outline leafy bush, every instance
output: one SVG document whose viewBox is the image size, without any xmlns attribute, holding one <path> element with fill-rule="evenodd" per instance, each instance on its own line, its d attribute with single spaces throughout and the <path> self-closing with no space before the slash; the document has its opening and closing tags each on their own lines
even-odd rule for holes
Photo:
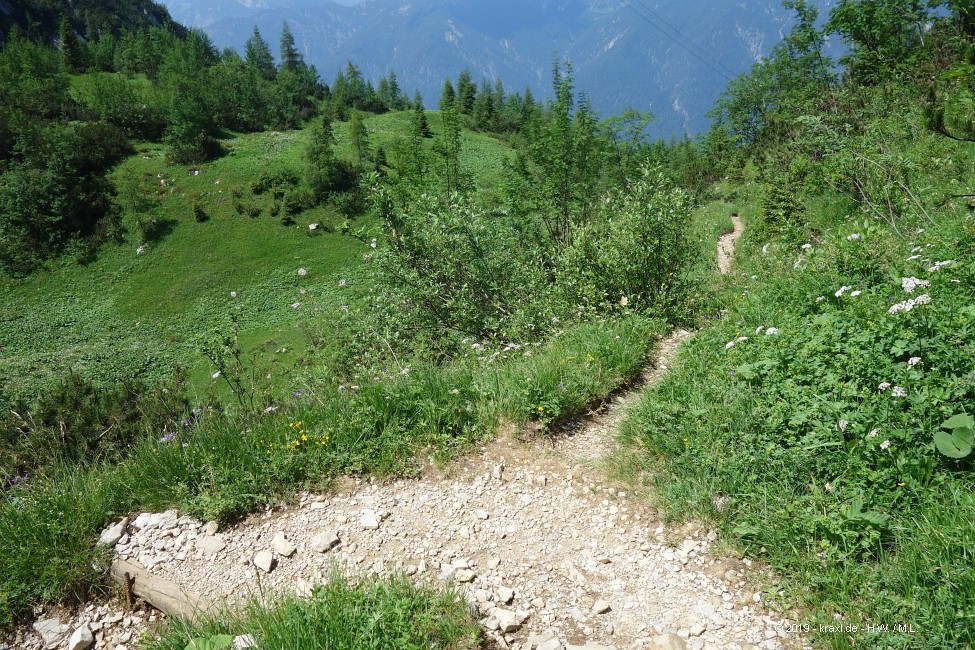
<svg viewBox="0 0 975 650">
<path fill-rule="evenodd" d="M 618 302 L 635 310 L 670 314 L 684 301 L 691 288 L 687 284 L 687 271 L 692 263 L 692 251 L 689 233 L 691 202 L 686 193 L 669 185 L 658 170 L 643 166 L 625 189 L 614 194 L 603 205 L 603 213 L 589 225 L 580 228 L 562 259 L 560 283 L 569 293 L 569 302 L 595 308 Z"/>
</svg>

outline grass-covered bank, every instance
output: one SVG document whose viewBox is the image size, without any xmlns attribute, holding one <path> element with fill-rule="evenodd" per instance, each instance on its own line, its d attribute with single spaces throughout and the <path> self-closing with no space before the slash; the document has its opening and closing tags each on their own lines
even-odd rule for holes
<svg viewBox="0 0 975 650">
<path fill-rule="evenodd" d="M 551 422 L 577 415 L 590 401 L 602 398 L 637 374 L 662 326 L 634 316 L 573 326 L 547 343 L 500 354 L 462 359 L 442 367 L 419 364 L 394 377 L 300 395 L 289 404 L 256 416 L 238 417 L 204 413 L 179 430 L 141 439 L 120 462 L 51 466 L 5 492 L 0 503 L 0 620 L 5 624 L 37 602 L 58 600 L 85 593 L 99 584 L 100 576 L 92 567 L 98 531 L 111 519 L 133 511 L 175 507 L 203 518 L 230 519 L 285 498 L 304 488 L 325 488 L 332 477 L 346 473 L 391 476 L 413 475 L 431 457 L 443 462 L 491 433 L 500 420 Z"/>
<path fill-rule="evenodd" d="M 975 575 L 971 527 L 975 517 L 971 417 L 975 394 L 975 353 L 970 344 L 975 321 L 975 225 L 964 204 L 948 205 L 927 219 L 899 223 L 902 234 L 855 214 L 855 204 L 827 194 L 804 202 L 805 225 L 779 230 L 768 214 L 768 193 L 759 185 L 739 185 L 735 199 L 748 225 L 737 251 L 737 273 L 730 278 L 720 300 L 727 312 L 683 347 L 676 365 L 625 425 L 624 435 L 646 449 L 645 463 L 673 517 L 713 519 L 744 553 L 768 561 L 783 581 L 784 601 L 805 609 L 813 638 L 828 647 L 969 647 L 975 639 Z M 837 622 L 861 626 L 856 634 L 834 629 Z M 888 630 L 863 631 L 865 624 L 890 625 Z"/>
<path fill-rule="evenodd" d="M 271 602 L 254 603 L 220 615 L 213 620 L 190 627 L 179 622 L 171 623 L 159 639 L 145 646 L 150 650 L 219 650 L 232 647 L 235 637 L 248 635 L 263 647 L 271 648 L 348 650 L 398 648 L 406 650 L 426 650 L 433 647 L 448 650 L 471 650 L 482 647 L 481 629 L 468 611 L 466 599 L 452 590 L 416 584 L 401 575 L 352 585 L 335 573 L 326 583 L 315 587 L 310 598 L 300 599 L 290 596 L 264 599 Z"/>
</svg>

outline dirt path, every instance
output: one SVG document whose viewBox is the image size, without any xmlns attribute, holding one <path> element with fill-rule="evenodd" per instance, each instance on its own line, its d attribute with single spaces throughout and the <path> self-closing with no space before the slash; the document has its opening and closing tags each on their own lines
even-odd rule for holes
<svg viewBox="0 0 975 650">
<path fill-rule="evenodd" d="M 266 512 L 226 531 L 175 513 L 143 515 L 131 522 L 116 546 L 118 557 L 145 566 L 150 575 L 178 583 L 185 590 L 228 605 L 273 590 L 306 591 L 336 568 L 354 579 L 403 571 L 422 580 L 451 581 L 461 588 L 489 634 L 501 648 L 554 650 L 573 645 L 610 648 L 762 648 L 770 650 L 800 645 L 787 635 L 787 621 L 768 613 L 752 586 L 759 570 L 748 562 L 712 553 L 713 531 L 667 531 L 643 500 L 608 484 L 602 462 L 618 451 L 615 433 L 628 408 L 640 399 L 641 390 L 662 378 L 689 332 L 680 330 L 662 340 L 639 385 L 610 399 L 600 410 L 559 432 L 555 438 L 520 439 L 510 431 L 441 474 L 383 484 L 354 480 L 327 495 L 302 494 L 295 506 Z M 99 648 L 121 650 L 146 623 L 144 616 L 125 624 L 110 607 L 91 607 L 70 617 L 72 630 L 84 620 L 94 624 Z M 735 230 L 719 242 L 719 263 L 723 271 L 741 226 L 736 217 Z"/>
<path fill-rule="evenodd" d="M 730 271 L 735 245 L 737 241 L 744 229 L 744 224 L 738 213 L 732 213 L 731 218 L 733 225 L 733 230 L 722 235 L 719 239 L 717 245 L 717 261 L 719 272 L 724 275 Z"/>
</svg>

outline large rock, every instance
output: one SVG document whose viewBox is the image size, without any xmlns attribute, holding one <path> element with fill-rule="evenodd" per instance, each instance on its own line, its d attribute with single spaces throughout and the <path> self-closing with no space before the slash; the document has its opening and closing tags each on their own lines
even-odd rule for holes
<svg viewBox="0 0 975 650">
<path fill-rule="evenodd" d="M 70 631 L 70 626 L 61 624 L 59 618 L 55 617 L 38 621 L 33 624 L 33 628 L 41 637 L 47 649 L 52 650 L 56 648 L 67 638 Z"/>
<path fill-rule="evenodd" d="M 124 534 L 130 520 L 126 517 L 118 523 L 103 530 L 99 538 L 98 545 L 115 546 Z"/>
<path fill-rule="evenodd" d="M 86 650 L 94 644 L 94 636 L 87 624 L 83 624 L 75 630 L 68 642 L 68 650 Z"/>
</svg>

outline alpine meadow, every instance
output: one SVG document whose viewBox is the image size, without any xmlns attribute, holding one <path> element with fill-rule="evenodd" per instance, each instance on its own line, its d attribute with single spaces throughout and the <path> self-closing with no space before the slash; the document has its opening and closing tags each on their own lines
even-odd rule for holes
<svg viewBox="0 0 975 650">
<path fill-rule="evenodd" d="M 154 0 L 19 0 L 0 7 L 0 648 L 204 649 L 745 648 L 971 648 L 975 643 L 975 54 L 975 7 L 969 0 L 887 0 L 781 1 L 789 20 L 778 42 L 720 92 L 701 135 L 652 139 L 653 114 L 638 107 L 600 116 L 569 57 L 554 54 L 544 95 L 458 68 L 431 98 L 400 81 L 426 72 L 401 70 L 370 79 L 352 59 L 328 80 L 310 62 L 287 20 L 273 36 L 254 26 L 243 50 L 218 49 L 204 30 L 182 26 Z M 300 0 L 305 13 L 331 4 Z"/>
</svg>

